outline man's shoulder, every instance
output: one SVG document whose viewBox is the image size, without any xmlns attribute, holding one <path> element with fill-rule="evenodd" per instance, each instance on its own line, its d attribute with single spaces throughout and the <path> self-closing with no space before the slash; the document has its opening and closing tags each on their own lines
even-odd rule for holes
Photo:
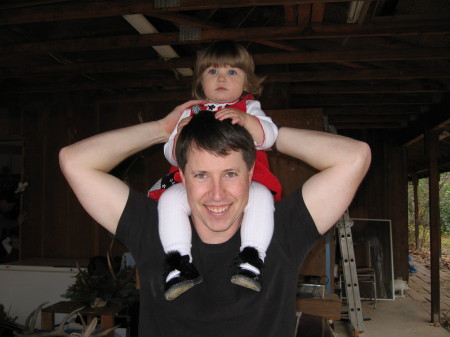
<svg viewBox="0 0 450 337">
<path fill-rule="evenodd" d="M 136 228 L 144 226 L 157 221 L 157 201 L 147 197 L 144 193 L 135 190 L 130 188 L 128 199 L 125 206 L 118 224 L 119 235 L 125 231 L 129 231 L 130 227 Z"/>
</svg>

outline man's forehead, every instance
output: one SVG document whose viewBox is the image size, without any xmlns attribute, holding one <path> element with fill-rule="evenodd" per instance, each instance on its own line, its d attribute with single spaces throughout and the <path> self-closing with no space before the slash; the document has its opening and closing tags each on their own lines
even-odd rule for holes
<svg viewBox="0 0 450 337">
<path fill-rule="evenodd" d="M 215 152 L 200 148 L 196 146 L 191 146 L 187 160 L 186 164 L 192 166 L 196 166 L 197 162 L 199 158 L 203 159 L 207 161 L 226 162 L 231 162 L 242 161 L 243 164 L 245 164 L 241 150 L 236 151 L 234 150 L 228 150 L 226 154 L 217 153 Z"/>
</svg>

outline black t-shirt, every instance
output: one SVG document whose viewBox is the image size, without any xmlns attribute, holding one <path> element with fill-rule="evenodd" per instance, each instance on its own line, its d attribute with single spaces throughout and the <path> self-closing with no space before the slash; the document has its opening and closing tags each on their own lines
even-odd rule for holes
<svg viewBox="0 0 450 337">
<path fill-rule="evenodd" d="M 146 337 L 285 337 L 294 337 L 296 321 L 296 295 L 298 274 L 302 263 L 310 250 L 320 236 L 299 191 L 275 204 L 275 230 L 266 258 L 261 292 L 255 292 L 231 283 L 233 261 L 239 251 L 240 241 L 239 231 L 227 242 L 220 244 L 204 244 L 193 228 L 192 250 L 193 260 L 204 281 L 174 300 L 168 301 L 164 298 L 163 275 L 164 252 L 158 234 L 157 203 L 141 194 L 131 190 L 127 204 L 120 220 L 116 235 L 130 250 L 136 262 L 140 276 L 141 293 L 139 323 L 139 337 Z"/>
</svg>

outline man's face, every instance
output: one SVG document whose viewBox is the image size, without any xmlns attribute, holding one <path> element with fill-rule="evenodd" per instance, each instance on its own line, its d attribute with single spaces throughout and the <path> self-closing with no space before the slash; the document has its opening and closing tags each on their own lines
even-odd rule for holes
<svg viewBox="0 0 450 337">
<path fill-rule="evenodd" d="M 201 239 L 207 243 L 221 243 L 232 237 L 240 227 L 244 209 L 247 205 L 249 190 L 253 169 L 249 170 L 242 157 L 241 152 L 232 151 L 229 155 L 222 157 L 192 147 L 185 168 L 181 175 L 187 194 L 189 204 L 191 208 L 194 225 Z"/>
</svg>

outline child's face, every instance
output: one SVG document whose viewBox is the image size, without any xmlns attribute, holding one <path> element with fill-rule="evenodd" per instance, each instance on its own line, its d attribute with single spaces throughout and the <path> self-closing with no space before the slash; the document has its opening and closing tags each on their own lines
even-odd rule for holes
<svg viewBox="0 0 450 337">
<path fill-rule="evenodd" d="M 202 87 L 207 99 L 212 102 L 219 103 L 224 103 L 236 101 L 240 98 L 244 90 L 246 90 L 246 74 L 242 69 L 233 67 L 227 65 L 227 66 L 214 67 L 212 66 L 208 68 L 203 72 L 202 79 Z"/>
</svg>

